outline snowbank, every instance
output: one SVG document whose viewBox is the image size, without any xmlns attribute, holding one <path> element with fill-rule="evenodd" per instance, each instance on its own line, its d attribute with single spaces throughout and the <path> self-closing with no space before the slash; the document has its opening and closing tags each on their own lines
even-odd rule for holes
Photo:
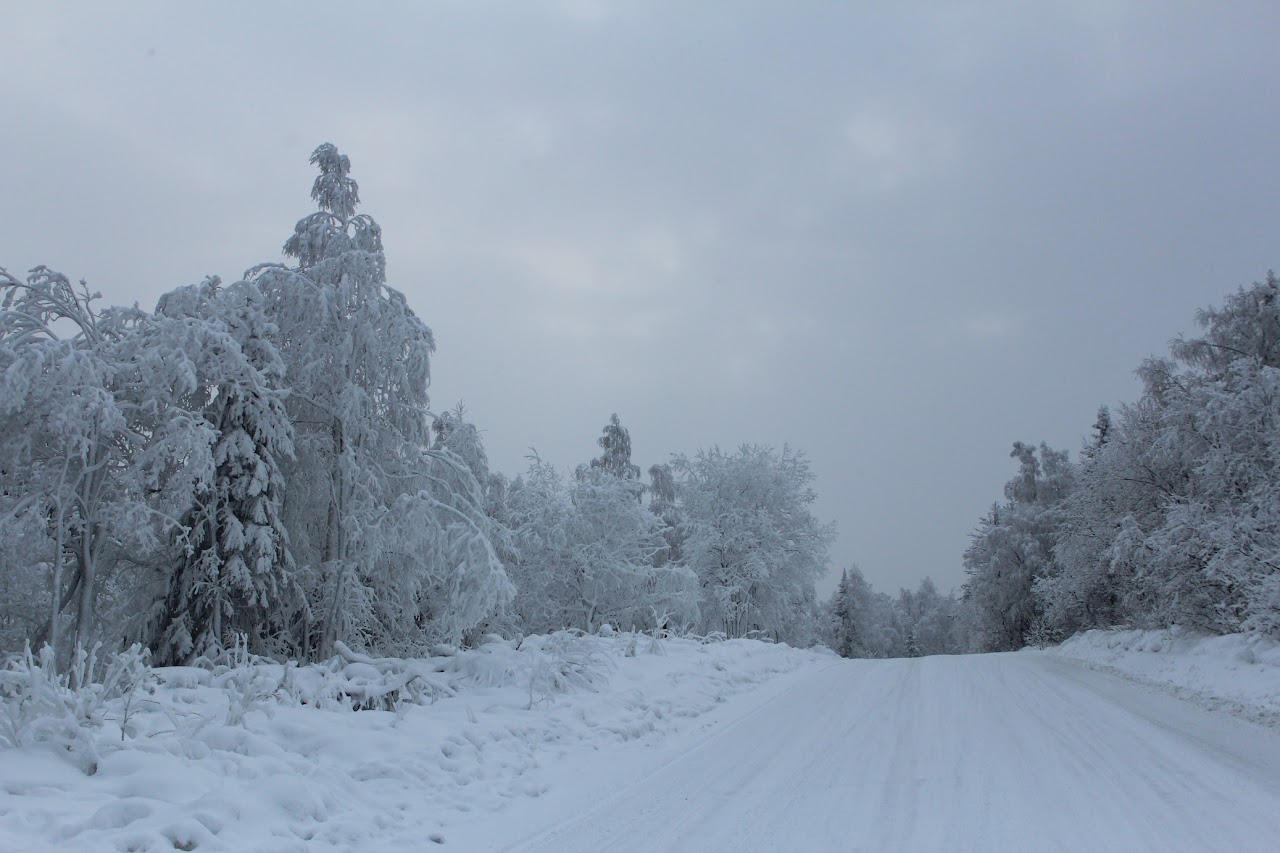
<svg viewBox="0 0 1280 853">
<path fill-rule="evenodd" d="M 497 639 L 471 652 L 441 648 L 433 659 L 410 661 L 365 658 L 348 650 L 328 663 L 302 667 L 247 660 L 234 667 L 157 669 L 144 686 L 103 703 L 73 738 L 31 738 L 31 727 L 9 726 L 9 736 L 21 744 L 0 749 L 0 850 L 149 851 L 204 850 L 308 851 L 338 849 L 430 849 L 450 842 L 450 829 L 487 814 L 500 821 L 509 806 L 542 796 L 556 785 L 559 759 L 606 746 L 649 750 L 733 697 L 785 673 L 831 662 L 830 654 L 747 640 L 716 642 L 628 635 L 588 638 L 562 634 L 527 638 L 518 646 Z M 0 712 L 18 712 L 11 701 Z"/>
<path fill-rule="evenodd" d="M 1226 710 L 1261 723 L 1280 726 L 1280 642 L 1255 634 L 1211 635 L 1175 627 L 1167 630 L 1095 630 L 1076 635 L 1050 652 L 1082 663 L 1092 668 L 1106 670 L 1173 693 L 1211 708 Z"/>
</svg>

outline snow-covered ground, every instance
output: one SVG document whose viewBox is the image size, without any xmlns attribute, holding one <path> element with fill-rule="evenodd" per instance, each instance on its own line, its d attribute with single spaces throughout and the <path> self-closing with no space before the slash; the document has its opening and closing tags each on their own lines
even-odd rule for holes
<svg viewBox="0 0 1280 853">
<path fill-rule="evenodd" d="M 1280 834 L 1280 728 L 1257 725 L 1203 699 L 1233 692 L 1228 709 L 1272 707 L 1275 645 L 1242 638 L 1193 638 L 1179 631 L 1165 636 L 1110 634 L 1082 637 L 1056 650 L 899 660 L 845 661 L 828 654 L 751 641 L 711 642 L 638 636 L 528 638 L 519 650 L 504 642 L 415 662 L 348 659 L 308 668 L 262 664 L 232 668 L 157 670 L 161 683 L 151 693 L 106 704 L 90 742 L 71 752 L 46 744 L 0 749 L 0 850 L 582 850 L 1191 850 L 1272 851 Z M 388 711 L 348 709 L 395 684 L 422 699 Z M 15 734 L 0 718 L 0 738 Z"/>
<path fill-rule="evenodd" d="M 1077 635 L 1054 649 L 1052 653 L 1162 689 L 1211 708 L 1226 710 L 1261 723 L 1280 725 L 1280 643 L 1260 635 L 1210 635 L 1180 628 L 1165 630 L 1096 630 Z"/>
<path fill-rule="evenodd" d="M 519 651 L 505 643 L 404 665 L 423 704 L 402 703 L 396 710 L 347 710 L 355 699 L 405 679 L 379 673 L 377 663 L 343 662 L 301 669 L 270 664 L 210 670 L 190 668 L 156 669 L 159 684 L 99 709 L 100 724 L 73 752 L 47 743 L 0 749 L 0 851 L 154 851 L 179 849 L 261 851 L 478 849 L 454 838 L 457 825 L 498 823 L 513 828 L 541 812 L 542 802 L 600 754 L 609 759 L 597 767 L 601 780 L 626 780 L 627 767 L 644 768 L 665 740 L 682 733 L 693 736 L 739 706 L 730 699 L 751 690 L 748 705 L 784 688 L 788 673 L 816 669 L 836 659 L 829 654 L 746 640 L 707 643 L 629 635 L 580 637 L 529 637 Z M 0 720 L 0 736 L 33 738 Z M 0 711 L 18 713 L 11 703 Z"/>
</svg>

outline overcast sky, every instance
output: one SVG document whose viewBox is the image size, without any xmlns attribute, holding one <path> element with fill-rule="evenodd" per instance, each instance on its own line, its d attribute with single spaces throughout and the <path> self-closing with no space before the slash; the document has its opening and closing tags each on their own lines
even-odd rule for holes
<svg viewBox="0 0 1280 853">
<path fill-rule="evenodd" d="M 943 589 L 959 586 L 968 534 L 1014 470 L 1007 452 L 1015 439 L 1078 449 L 1099 405 L 1135 398 L 1134 368 L 1180 332 L 1194 332 L 1193 312 L 1280 265 L 1280 108 L 1276 68 L 1280 4 L 1269 2 L 715 2 L 62 4 L 0 1 L 0 263 L 16 274 L 40 262 L 90 282 L 109 302 L 153 305 L 158 294 L 215 272 L 232 281 L 254 263 L 277 260 L 295 221 L 311 210 L 309 152 L 329 140 L 350 156 L 366 212 L 383 225 L 390 279 L 438 336 L 432 403 L 442 410 L 462 399 L 483 432 L 494 468 L 516 475 L 530 446 L 563 468 L 588 460 L 610 412 L 620 414 L 641 467 L 714 444 L 787 443 L 807 453 L 817 474 L 818 514 L 839 527 L 834 564 L 859 563 L 874 585 L 891 592 L 931 574 Z"/>
</svg>

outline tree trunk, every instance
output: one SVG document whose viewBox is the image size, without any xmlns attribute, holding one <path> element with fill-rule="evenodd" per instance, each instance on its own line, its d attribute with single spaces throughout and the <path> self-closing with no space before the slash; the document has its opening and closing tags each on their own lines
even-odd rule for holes
<svg viewBox="0 0 1280 853">
<path fill-rule="evenodd" d="M 51 583 L 49 630 L 49 644 L 54 652 L 54 659 L 56 662 L 62 645 L 59 615 L 66 602 L 62 601 L 62 592 L 64 557 L 65 533 L 62 502 L 58 500 L 58 507 L 55 540 L 55 549 Z"/>
<path fill-rule="evenodd" d="M 75 636 L 75 646 L 87 648 L 93 628 L 96 569 L 93 545 L 97 535 L 97 525 L 89 523 L 83 533 L 79 555 L 81 584 Z"/>
</svg>

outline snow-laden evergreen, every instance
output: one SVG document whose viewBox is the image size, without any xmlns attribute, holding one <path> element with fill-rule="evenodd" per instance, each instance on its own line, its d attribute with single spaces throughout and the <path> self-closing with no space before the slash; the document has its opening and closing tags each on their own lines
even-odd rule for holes
<svg viewBox="0 0 1280 853">
<path fill-rule="evenodd" d="M 214 476 L 193 493 L 191 505 L 181 522 L 187 532 L 164 598 L 157 602 L 151 646 L 160 662 L 182 663 L 202 654 L 216 656 L 225 638 L 237 633 L 252 638 L 253 648 L 286 656 L 297 652 L 291 639 L 305 614 L 305 603 L 298 582 L 281 513 L 285 484 L 278 460 L 293 455 L 292 427 L 285 410 L 283 390 L 284 366 L 272 341 L 276 330 L 263 314 L 261 293 L 245 281 L 224 289 L 215 277 L 197 286 L 182 288 L 162 297 L 155 314 L 192 329 L 205 322 L 225 329 L 237 347 L 208 349 L 224 358 L 216 372 L 216 382 L 203 385 L 205 419 L 216 431 L 213 449 Z"/>
</svg>

